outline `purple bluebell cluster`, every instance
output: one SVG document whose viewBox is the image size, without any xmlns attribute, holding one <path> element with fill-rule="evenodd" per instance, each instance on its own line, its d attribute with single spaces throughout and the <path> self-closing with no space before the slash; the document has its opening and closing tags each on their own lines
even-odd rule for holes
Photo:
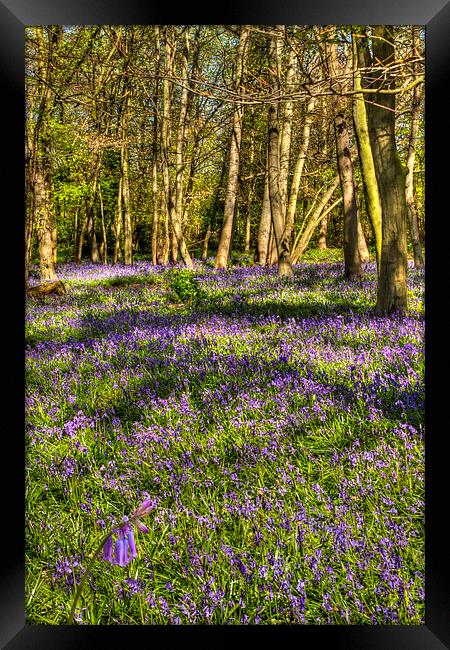
<svg viewBox="0 0 450 650">
<path fill-rule="evenodd" d="M 103 602 L 106 622 L 245 624 L 299 623 L 344 624 L 422 624 L 424 619 L 424 320 L 423 273 L 409 268 L 410 316 L 403 318 L 376 318 L 371 311 L 376 299 L 376 270 L 369 265 L 362 286 L 344 282 L 342 264 L 299 264 L 290 283 L 279 279 L 274 268 L 250 267 L 218 271 L 197 262 L 194 271 L 202 292 L 196 304 L 174 305 L 169 289 L 171 269 L 140 262 L 128 268 L 64 264 L 58 273 L 69 289 L 66 296 L 28 301 L 26 317 L 26 381 L 28 520 L 27 560 L 30 621 L 39 621 L 39 592 L 50 602 L 78 582 L 86 548 L 102 532 L 114 530 L 104 549 L 105 560 L 92 573 L 91 589 Z M 127 521 L 120 519 L 138 500 L 152 509 L 151 524 L 142 524 L 137 508 Z M 144 531 L 136 558 L 135 529 Z M 121 275 L 134 278 L 129 284 L 110 283 Z"/>
</svg>

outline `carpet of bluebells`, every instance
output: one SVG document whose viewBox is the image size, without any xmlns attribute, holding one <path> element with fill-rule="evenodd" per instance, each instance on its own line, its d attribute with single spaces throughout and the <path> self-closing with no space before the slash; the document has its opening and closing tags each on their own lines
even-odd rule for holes
<svg viewBox="0 0 450 650">
<path fill-rule="evenodd" d="M 210 263 L 196 263 L 191 275 L 194 290 L 181 297 L 174 289 L 177 267 L 154 267 L 143 260 L 129 267 L 61 264 L 57 274 L 67 287 L 67 295 L 26 299 L 26 604 L 28 624 L 63 624 L 67 621 L 75 591 L 101 538 L 145 500 L 153 505 L 145 523 L 149 532 L 135 531 L 137 556 L 124 566 L 98 558 L 82 592 L 75 615 L 76 624 L 424 624 L 424 274 L 409 266 L 409 317 L 375 317 L 376 271 L 368 264 L 362 283 L 346 283 L 341 263 L 295 265 L 294 280 L 278 279 L 275 268 L 248 266 L 215 271 Z"/>
</svg>

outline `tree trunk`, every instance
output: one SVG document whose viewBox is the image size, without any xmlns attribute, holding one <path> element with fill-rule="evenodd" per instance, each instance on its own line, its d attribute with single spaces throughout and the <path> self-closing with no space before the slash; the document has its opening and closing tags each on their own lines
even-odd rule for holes
<svg viewBox="0 0 450 650">
<path fill-rule="evenodd" d="M 190 45 L 188 28 L 186 28 L 182 58 L 182 65 L 181 80 L 184 85 L 181 91 L 177 142 L 175 158 L 175 210 L 177 223 L 180 223 L 179 232 L 176 242 L 177 246 L 173 248 L 173 256 L 175 262 L 178 248 L 184 262 L 188 266 L 192 266 L 192 261 L 184 240 L 184 235 L 180 240 L 183 224 L 184 179 L 186 163 L 185 159 L 188 109 L 188 79 L 189 75 L 188 66 L 189 49 Z"/>
<path fill-rule="evenodd" d="M 74 220 L 73 241 L 73 256 L 75 263 L 77 260 L 77 253 L 78 231 L 78 222 L 79 210 L 78 206 L 75 210 L 74 215 Z"/>
<path fill-rule="evenodd" d="M 202 260 L 206 260 L 208 255 L 208 250 L 209 242 L 213 229 L 215 225 L 216 214 L 217 212 L 220 193 L 225 175 L 226 169 L 226 160 L 224 159 L 223 161 L 220 179 L 219 183 L 217 187 L 215 195 L 214 200 L 210 213 L 209 221 L 206 234 L 205 235 L 203 248 L 202 255 Z"/>
<path fill-rule="evenodd" d="M 414 171 L 415 155 L 420 118 L 421 103 L 423 91 L 423 85 L 416 85 L 413 90 L 413 98 L 411 110 L 411 126 L 406 167 L 405 194 L 412 246 L 414 255 L 414 265 L 416 269 L 424 268 L 424 263 L 418 228 L 417 214 L 415 206 L 414 195 Z M 413 26 L 413 50 L 417 54 L 418 42 L 418 28 Z"/>
<path fill-rule="evenodd" d="M 125 26 L 122 30 L 122 45 L 124 57 L 123 78 L 123 108 L 121 116 L 120 132 L 121 142 L 121 169 L 123 212 L 123 248 L 124 255 L 123 260 L 125 265 L 132 265 L 133 261 L 133 231 L 131 213 L 129 181 L 129 132 L 131 99 L 132 89 L 129 74 L 129 62 L 130 50 L 132 50 L 133 36 Z"/>
<path fill-rule="evenodd" d="M 82 255 L 85 235 L 87 227 L 87 216 L 86 211 L 81 226 L 80 235 L 78 241 L 76 252 L 76 258 L 75 260 L 77 264 L 80 264 L 82 259 Z"/>
<path fill-rule="evenodd" d="M 245 233 L 245 240 L 244 251 L 247 255 L 250 251 L 251 241 L 251 195 L 249 195 L 249 200 L 247 206 L 246 216 Z"/>
<path fill-rule="evenodd" d="M 362 273 L 358 245 L 358 215 L 356 193 L 350 149 L 349 135 L 344 100 L 338 95 L 334 95 L 333 100 L 335 140 L 336 144 L 337 165 L 340 179 L 343 202 L 344 230 L 344 253 L 345 275 L 348 280 L 353 280 L 361 277 Z M 334 81 L 334 85 L 341 86 L 338 80 L 343 71 L 340 69 L 338 57 L 338 46 L 336 41 L 327 46 L 329 72 Z M 335 27 L 331 36 L 336 37 Z"/>
<path fill-rule="evenodd" d="M 327 239 L 326 241 L 328 222 L 328 217 L 326 216 L 321 219 L 320 224 L 320 228 L 318 241 L 317 246 L 319 250 L 326 250 L 327 248 Z"/>
<path fill-rule="evenodd" d="M 99 256 L 96 238 L 95 227 L 95 204 L 97 196 L 98 181 L 100 172 L 101 158 L 99 147 L 94 152 L 94 162 L 91 180 L 92 186 L 91 193 L 86 202 L 86 228 L 90 261 L 93 263 L 99 263 Z M 83 246 L 83 239 L 81 239 L 80 246 Z"/>
<path fill-rule="evenodd" d="M 250 186 L 247 199 L 246 212 L 245 235 L 245 245 L 244 250 L 247 255 L 250 251 L 251 243 L 251 210 L 253 197 L 255 186 L 255 180 L 254 178 L 250 180 Z M 254 159 L 254 149 L 253 138 L 250 144 L 250 160 L 249 160 L 251 167 L 253 167 Z"/>
<path fill-rule="evenodd" d="M 24 244 L 25 262 L 25 288 L 28 288 L 29 274 L 29 268 L 31 256 L 33 230 L 34 228 L 34 180 L 35 158 L 36 153 L 33 144 L 32 131 L 30 125 L 30 119 L 26 119 L 25 148 L 25 228 L 24 232 L 25 238 Z M 29 100 L 30 104 L 29 114 L 34 110 L 34 104 L 31 96 Z M 29 92 L 27 87 L 26 92 Z"/>
<path fill-rule="evenodd" d="M 122 135 L 121 158 L 121 181 L 123 208 L 123 229 L 124 251 L 124 265 L 132 265 L 133 261 L 133 238 L 130 203 L 129 178 L 129 162 L 128 139 L 129 104 L 130 92 L 129 89 L 125 101 L 125 105 L 122 117 Z"/>
<path fill-rule="evenodd" d="M 273 223 L 271 220 L 270 227 L 270 232 L 268 245 L 267 256 L 267 265 L 272 266 L 278 265 L 278 251 Z"/>
<path fill-rule="evenodd" d="M 51 208 L 47 176 L 47 172 L 42 169 L 42 160 L 37 162 L 34 181 L 34 216 L 36 225 L 38 244 L 40 268 L 40 277 L 42 282 L 47 282 L 57 279 L 53 253 L 53 248 L 52 227 L 50 214 Z"/>
<path fill-rule="evenodd" d="M 158 178 L 158 173 L 157 152 L 153 151 L 154 157 L 152 163 L 152 204 L 153 208 L 152 229 L 152 244 L 151 246 L 152 262 L 155 266 L 158 262 L 158 257 L 157 253 L 159 236 L 160 236 L 159 221 L 160 218 L 159 207 Z"/>
<path fill-rule="evenodd" d="M 283 218 L 287 211 L 288 193 L 288 180 L 291 140 L 293 109 L 293 104 L 292 100 L 285 100 L 282 118 L 280 145 L 280 174 L 279 178 L 281 202 Z M 292 47 L 289 51 L 286 75 L 286 93 L 292 92 L 292 84 L 294 77 L 294 65 L 296 53 Z"/>
<path fill-rule="evenodd" d="M 28 288 L 27 291 L 27 295 L 30 296 L 40 297 L 51 294 L 62 295 L 67 292 L 64 284 L 59 279 L 54 281 L 46 282 L 34 287 Z"/>
<path fill-rule="evenodd" d="M 394 313 L 402 315 L 407 314 L 407 209 L 405 195 L 405 175 L 397 152 L 395 138 L 395 94 L 379 93 L 375 95 L 373 103 L 369 104 L 368 123 L 376 174 L 380 191 L 382 207 L 382 245 L 380 271 L 375 312 L 379 315 Z M 373 57 L 373 65 L 378 62 L 385 68 L 395 63 L 393 26 L 374 26 L 372 43 Z M 392 73 L 388 70 L 385 74 L 384 88 L 391 88 L 394 81 Z M 380 84 L 375 69 L 374 87 Z"/>
<path fill-rule="evenodd" d="M 264 179 L 264 189 L 262 207 L 258 230 L 256 253 L 256 259 L 257 263 L 263 266 L 267 264 L 268 260 L 268 251 L 271 223 L 270 203 L 269 196 L 268 173 L 267 170 Z"/>
<path fill-rule="evenodd" d="M 113 254 L 113 264 L 116 264 L 118 261 L 120 253 L 121 233 L 123 217 L 122 212 L 122 174 L 119 179 L 118 193 L 117 198 L 116 209 L 115 232 L 115 238 Z"/>
<path fill-rule="evenodd" d="M 215 268 L 227 268 L 231 247 L 231 243 L 238 190 L 239 180 L 240 149 L 242 132 L 242 125 L 244 114 L 244 108 L 240 105 L 236 105 L 234 109 L 232 118 L 233 122 L 229 152 L 228 176 L 224 207 L 224 213 L 221 234 L 215 262 Z M 242 25 L 239 43 L 236 56 L 236 71 L 234 87 L 238 93 L 241 89 L 243 80 L 246 54 L 246 47 L 250 32 L 249 27 Z"/>
<path fill-rule="evenodd" d="M 293 227 L 300 184 L 310 140 L 311 126 L 313 119 L 313 114 L 316 104 L 316 98 L 312 97 L 308 102 L 304 119 L 302 139 L 293 174 L 290 191 L 286 217 L 285 235 L 290 242 Z"/>
<path fill-rule="evenodd" d="M 169 225 L 169 221 L 172 199 L 169 168 L 170 160 L 170 139 L 171 133 L 170 100 L 171 90 L 170 83 L 166 75 L 172 74 L 173 60 L 175 53 L 175 46 L 173 42 L 169 41 L 170 33 L 170 27 L 166 26 L 163 31 L 164 36 L 165 75 L 163 81 L 163 106 L 162 117 L 161 140 L 161 158 L 162 173 L 165 201 L 164 210 L 165 226 L 164 258 L 168 257 L 170 244 Z"/>
<path fill-rule="evenodd" d="M 342 200 L 342 197 L 336 201 L 325 211 L 325 207 L 332 197 L 340 182 L 340 177 L 338 174 L 334 179 L 329 188 L 327 189 L 319 203 L 308 219 L 301 233 L 296 239 L 294 243 L 291 258 L 293 264 L 297 263 L 297 262 L 304 253 L 315 230 L 321 219 L 325 218 L 328 213 Z"/>
<path fill-rule="evenodd" d="M 336 115 L 334 120 L 336 143 L 337 161 L 340 179 L 343 202 L 344 224 L 344 253 L 345 275 L 348 280 L 352 280 L 360 278 L 362 274 L 359 250 L 358 224 L 359 222 L 357 209 L 356 194 L 349 144 L 349 137 L 345 115 L 343 112 L 339 111 Z"/>
<path fill-rule="evenodd" d="M 159 259 L 161 265 L 165 266 L 169 263 L 170 241 L 170 221 L 169 208 L 166 201 L 166 197 L 165 192 L 162 197 L 162 205 L 161 210 L 164 217 L 163 222 L 160 222 L 164 224 L 164 235 L 160 239 Z"/>
<path fill-rule="evenodd" d="M 358 214 L 357 226 L 358 234 L 358 251 L 361 264 L 366 263 L 370 260 L 370 256 L 361 222 Z"/>
<path fill-rule="evenodd" d="M 104 209 L 103 198 L 102 193 L 99 187 L 100 210 L 102 230 L 102 254 L 103 262 L 106 267 L 108 263 L 107 236 L 105 222 Z"/>
<path fill-rule="evenodd" d="M 167 26 L 165 29 L 164 49 L 165 53 L 165 77 L 163 83 L 163 117 L 161 147 L 162 152 L 163 179 L 168 215 L 170 216 L 170 220 L 175 241 L 172 245 L 177 247 L 186 266 L 191 267 L 193 266 L 192 260 L 186 245 L 182 231 L 181 217 L 177 214 L 176 197 L 176 193 L 171 186 L 169 169 L 171 136 L 170 138 L 172 101 L 171 100 L 171 83 L 168 77 L 174 76 L 174 61 L 176 45 L 173 36 L 173 26 Z M 173 247 L 172 248 L 172 255 L 174 255 Z"/>
<path fill-rule="evenodd" d="M 280 170 L 279 145 L 278 100 L 269 105 L 268 124 L 268 161 L 269 195 L 271 215 L 278 255 L 278 276 L 283 277 L 292 277 L 293 271 L 290 257 L 289 242 L 285 235 L 285 218 L 280 190 L 279 177 Z M 269 43 L 269 58 L 270 64 L 269 71 L 271 92 L 276 97 L 279 92 L 280 83 L 278 74 L 281 43 L 281 32 L 279 36 L 271 37 Z M 280 33 L 280 26 L 276 27 Z"/>
<path fill-rule="evenodd" d="M 363 93 L 356 93 L 353 98 L 353 120 L 362 174 L 367 210 L 372 227 L 375 243 L 377 271 L 379 276 L 381 255 L 382 235 L 382 213 L 381 202 L 374 164 L 367 122 L 367 113 Z M 354 90 L 359 91 L 362 87 L 360 67 L 365 67 L 364 53 L 362 47 L 360 35 L 352 34 L 354 83 Z"/>
<path fill-rule="evenodd" d="M 123 218 L 124 250 L 124 265 L 132 265 L 133 261 L 133 255 L 132 244 L 133 240 L 132 235 L 132 229 L 130 205 L 129 180 L 129 168 L 128 147 L 125 142 L 122 147 L 121 156 L 122 195 L 123 203 Z"/>
<path fill-rule="evenodd" d="M 158 112 L 159 86 L 160 62 L 160 54 L 159 25 L 153 26 L 155 38 L 155 46 L 156 50 L 155 57 L 155 74 L 153 98 L 153 132 L 152 155 L 152 203 L 153 211 L 151 241 L 151 252 L 153 265 L 157 265 L 158 261 L 158 241 L 160 234 L 159 222 L 160 218 L 159 203 L 158 178 L 158 131 L 159 127 Z"/>
<path fill-rule="evenodd" d="M 99 263 L 99 256 L 96 238 L 95 227 L 95 194 L 87 201 L 86 223 L 86 227 L 90 260 L 93 263 Z"/>
<path fill-rule="evenodd" d="M 34 213 L 31 219 L 35 223 L 39 250 L 41 281 L 45 282 L 56 279 L 55 251 L 55 225 L 52 202 L 50 179 L 50 141 L 49 124 L 54 111 L 55 99 L 53 80 L 55 68 L 53 58 L 57 56 L 61 35 L 61 30 L 53 27 L 47 32 L 47 40 L 44 35 L 44 27 L 38 26 L 35 32 L 39 56 L 38 106 L 38 116 L 30 142 L 31 181 L 29 186 L 32 193 L 32 204 Z"/>
</svg>

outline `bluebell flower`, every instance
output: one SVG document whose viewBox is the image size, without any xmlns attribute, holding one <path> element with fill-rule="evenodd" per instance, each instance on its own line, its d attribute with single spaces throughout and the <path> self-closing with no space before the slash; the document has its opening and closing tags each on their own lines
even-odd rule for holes
<svg viewBox="0 0 450 650">
<path fill-rule="evenodd" d="M 149 497 L 134 511 L 130 520 L 126 517 L 123 518 L 121 527 L 113 528 L 112 533 L 107 538 L 103 548 L 103 558 L 113 564 L 121 566 L 127 566 L 131 560 L 138 556 L 133 529 L 134 524 L 142 533 L 146 533 L 150 530 L 140 520 L 141 517 L 148 515 L 155 504 Z M 113 546 L 113 535 L 117 536 Z"/>
<path fill-rule="evenodd" d="M 106 561 L 112 561 L 112 552 L 113 548 L 112 541 L 112 535 L 110 535 L 107 539 L 104 545 L 103 552 L 103 556 Z"/>
</svg>

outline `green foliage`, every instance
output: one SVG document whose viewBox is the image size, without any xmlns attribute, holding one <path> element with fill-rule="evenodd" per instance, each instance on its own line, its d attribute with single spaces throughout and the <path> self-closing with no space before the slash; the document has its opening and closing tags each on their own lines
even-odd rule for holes
<svg viewBox="0 0 450 650">
<path fill-rule="evenodd" d="M 231 265 L 236 266 L 252 266 L 254 263 L 254 257 L 253 253 L 247 253 L 231 252 L 230 259 Z"/>
<path fill-rule="evenodd" d="M 191 269 L 184 268 L 178 269 L 171 273 L 170 288 L 182 302 L 195 301 L 200 297 L 200 288 L 199 283 Z"/>
<path fill-rule="evenodd" d="M 343 262 L 343 252 L 342 248 L 327 248 L 322 250 L 317 248 L 308 248 L 304 253 L 301 260 L 302 262 L 321 263 L 328 263 Z"/>
</svg>

